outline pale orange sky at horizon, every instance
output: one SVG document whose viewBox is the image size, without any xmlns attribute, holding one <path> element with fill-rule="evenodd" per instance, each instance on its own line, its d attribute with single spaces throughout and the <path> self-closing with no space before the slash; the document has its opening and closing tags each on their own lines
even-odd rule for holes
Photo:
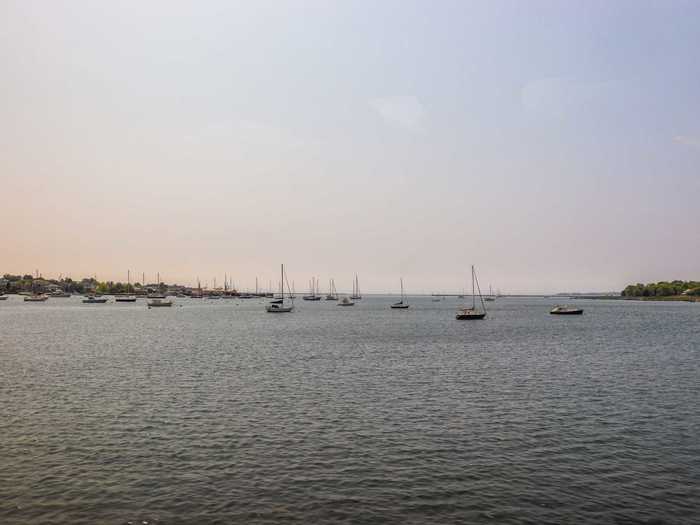
<svg viewBox="0 0 700 525">
<path fill-rule="evenodd" d="M 617 291 L 632 282 L 700 278 L 700 214 L 698 70 L 688 50 L 700 43 L 687 6 L 647 7 L 629 22 L 629 6 L 541 5 L 538 11 L 507 3 L 464 4 L 279 2 L 257 4 L 160 2 L 104 4 L 80 2 L 9 2 L 1 21 L 0 181 L 4 197 L 0 217 L 4 226 L 0 273 L 87 276 L 124 282 L 127 274 L 189 285 L 232 277 L 241 290 L 275 283 L 282 262 L 300 292 L 314 275 L 347 291 L 356 272 L 365 292 L 397 292 L 402 276 L 408 293 L 457 292 L 469 285 L 469 266 L 475 264 L 482 285 L 510 293 Z"/>
</svg>

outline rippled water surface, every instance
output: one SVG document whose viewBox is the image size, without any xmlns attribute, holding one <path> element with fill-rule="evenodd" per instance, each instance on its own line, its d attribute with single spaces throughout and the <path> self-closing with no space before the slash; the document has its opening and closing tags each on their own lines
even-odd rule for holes
<svg viewBox="0 0 700 525">
<path fill-rule="evenodd" d="M 177 307 L 149 310 L 142 304 L 82 305 L 79 298 L 53 299 L 44 304 L 24 304 L 15 296 L 0 304 L 0 524 L 144 523 L 612 523 L 700 524 L 700 304 L 578 301 L 586 310 L 582 317 L 548 316 L 551 300 L 499 298 L 484 322 L 454 321 L 455 299 L 413 298 L 410 311 L 391 311 L 389 298 L 368 297 L 351 308 L 338 308 L 333 302 L 297 303 L 297 311 L 288 315 L 266 315 L 262 301 L 209 301 L 180 299 Z"/>
</svg>

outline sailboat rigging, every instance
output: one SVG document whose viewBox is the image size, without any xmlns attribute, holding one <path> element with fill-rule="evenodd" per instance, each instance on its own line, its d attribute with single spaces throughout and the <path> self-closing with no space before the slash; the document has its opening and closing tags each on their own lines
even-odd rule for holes
<svg viewBox="0 0 700 525">
<path fill-rule="evenodd" d="M 456 320 L 475 320 L 484 319 L 486 316 L 486 310 L 483 297 L 482 297 L 475 270 L 473 264 L 471 268 L 472 276 L 472 304 L 471 308 L 464 306 L 459 309 L 456 315 Z M 476 303 L 476 292 L 478 291 L 481 308 L 477 308 Z"/>
<path fill-rule="evenodd" d="M 281 268 L 281 295 L 280 299 L 274 300 L 265 308 L 268 313 L 288 313 L 293 311 L 294 306 L 292 297 L 285 305 L 285 283 L 287 284 L 287 288 L 290 292 L 289 294 L 291 297 L 291 291 L 289 287 L 284 270 L 284 266 L 282 263 Z"/>
<path fill-rule="evenodd" d="M 410 306 L 406 300 L 405 297 L 404 293 L 403 280 L 404 279 L 400 278 L 401 292 L 401 299 L 399 302 L 395 303 L 390 306 L 393 309 L 406 309 Z"/>
</svg>

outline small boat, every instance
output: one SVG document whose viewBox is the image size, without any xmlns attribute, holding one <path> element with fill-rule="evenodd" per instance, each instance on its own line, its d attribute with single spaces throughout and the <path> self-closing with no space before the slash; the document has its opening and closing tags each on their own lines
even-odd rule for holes
<svg viewBox="0 0 700 525">
<path fill-rule="evenodd" d="M 356 304 L 347 297 L 345 297 L 340 301 L 338 302 L 338 306 L 354 306 L 352 305 Z"/>
<path fill-rule="evenodd" d="M 173 301 L 161 298 L 152 298 L 147 301 L 148 308 L 157 307 L 170 307 L 173 305 Z"/>
<path fill-rule="evenodd" d="M 359 285 L 359 281 L 356 273 L 355 278 L 353 285 L 353 291 L 351 297 L 350 295 L 350 299 L 355 300 L 361 300 L 362 298 L 360 291 Z"/>
<path fill-rule="evenodd" d="M 291 303 L 285 304 L 284 300 L 285 298 L 285 292 L 284 288 L 286 280 L 285 275 L 284 269 L 284 265 L 282 263 L 281 268 L 281 296 L 278 300 L 274 300 L 266 306 L 266 311 L 269 313 L 288 313 L 293 311 L 294 306 L 293 301 L 293 297 L 290 302 Z M 287 287 L 289 290 L 289 286 L 287 282 Z"/>
<path fill-rule="evenodd" d="M 484 304 L 484 300 L 481 294 L 473 264 L 471 268 L 472 278 L 472 306 L 470 307 L 463 306 L 457 311 L 456 318 L 458 320 L 478 320 L 486 318 L 486 309 Z M 477 290 L 481 304 L 481 309 L 477 308 L 476 301 L 476 294 Z"/>
<path fill-rule="evenodd" d="M 90 304 L 103 304 L 107 302 L 108 300 L 107 298 L 93 295 L 88 296 L 82 300 L 83 303 Z"/>
<path fill-rule="evenodd" d="M 489 289 L 489 296 L 485 297 L 484 300 L 488 302 L 493 302 L 497 299 L 496 298 L 493 294 L 493 292 L 490 284 Z"/>
<path fill-rule="evenodd" d="M 401 291 L 401 299 L 399 302 L 395 303 L 390 306 L 393 309 L 408 309 L 410 305 L 408 303 L 405 299 L 404 293 L 403 282 L 402 278 L 400 279 Z"/>
<path fill-rule="evenodd" d="M 569 306 L 567 305 L 556 305 L 550 312 L 550 314 L 555 315 L 579 315 L 583 314 L 583 309 Z"/>
<path fill-rule="evenodd" d="M 5 300 L 9 299 L 8 298 L 8 296 L 3 294 L 0 294 L 0 301 Z"/>
<path fill-rule="evenodd" d="M 34 294 L 30 295 L 24 296 L 24 301 L 27 302 L 43 302 L 47 301 L 49 297 L 47 295 L 43 294 Z"/>
<path fill-rule="evenodd" d="M 55 291 L 50 294 L 50 297 L 55 298 L 70 298 L 71 294 L 67 292 L 61 291 Z"/>
</svg>

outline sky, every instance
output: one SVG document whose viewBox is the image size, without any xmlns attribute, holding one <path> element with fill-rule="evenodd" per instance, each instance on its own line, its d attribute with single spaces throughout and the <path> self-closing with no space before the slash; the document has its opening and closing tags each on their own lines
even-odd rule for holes
<svg viewBox="0 0 700 525">
<path fill-rule="evenodd" d="M 123 1 L 119 2 L 3 0 L 0 4 L 0 273 L 39 273 L 51 277 L 96 275 L 99 280 L 126 280 L 126 273 L 185 284 L 222 282 L 226 272 L 241 290 L 276 280 L 281 262 L 300 291 L 313 275 L 346 291 L 357 272 L 363 292 L 397 292 L 402 276 L 408 293 L 460 291 L 470 287 L 470 265 L 475 265 L 482 285 L 513 294 L 619 290 L 631 282 L 700 278 L 700 3 L 693 1 L 353 1 L 343 2 Z"/>
</svg>

